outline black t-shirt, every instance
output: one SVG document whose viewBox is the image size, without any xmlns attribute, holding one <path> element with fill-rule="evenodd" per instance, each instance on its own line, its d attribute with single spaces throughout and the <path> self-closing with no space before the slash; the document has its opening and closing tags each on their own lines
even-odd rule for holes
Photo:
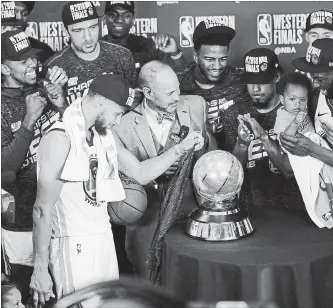
<svg viewBox="0 0 333 308">
<path fill-rule="evenodd" d="M 199 95 L 203 97 L 207 103 L 208 120 L 211 125 L 211 129 L 217 132 L 221 131 L 222 127 L 221 117 L 223 112 L 233 105 L 245 101 L 251 100 L 245 85 L 240 85 L 240 75 L 243 70 L 230 67 L 226 67 L 220 78 L 220 80 L 212 89 L 201 89 L 195 81 L 195 72 L 196 64 L 193 63 L 177 72 L 177 74 L 180 84 L 180 89 L 181 95 Z"/>
<path fill-rule="evenodd" d="M 49 104 L 44 108 L 42 115 L 36 123 L 34 127 L 34 137 L 31 143 L 22 167 L 16 174 L 16 179 L 13 184 L 2 187 L 14 196 L 15 200 L 15 224 L 9 224 L 2 220 L 2 226 L 9 230 L 31 231 L 33 226 L 32 212 L 36 196 L 37 186 L 36 163 L 36 156 L 40 141 L 44 132 L 45 132 L 51 127 L 53 123 L 59 119 L 59 113 L 53 110 Z M 35 92 L 35 88 L 30 87 L 23 91 L 19 88 L 15 89 L 11 88 L 2 88 L 1 99 L 1 149 L 6 148 L 13 140 L 16 132 L 22 125 L 26 112 L 25 97 L 29 94 Z"/>
<path fill-rule="evenodd" d="M 294 178 L 289 180 L 277 169 L 269 158 L 267 153 L 262 143 L 259 139 L 255 139 L 251 143 L 248 149 L 248 161 L 244 173 L 244 181 L 241 193 L 241 200 L 247 208 L 281 207 L 300 210 L 304 208 L 303 200 L 296 181 Z M 250 113 L 266 131 L 272 139 L 276 139 L 276 134 L 274 134 L 274 126 L 276 118 L 276 111 L 281 107 L 280 103 L 275 109 L 267 113 L 259 113 L 251 102 L 232 105 L 222 116 L 223 130 L 218 136 L 222 145 L 222 149 L 232 153 L 234 149 L 237 139 L 238 122 L 237 117 L 240 114 Z"/>
<path fill-rule="evenodd" d="M 63 68 L 67 74 L 68 78 L 68 82 L 64 87 L 64 91 L 69 105 L 79 97 L 85 97 L 88 91 L 90 84 L 96 76 L 108 73 L 112 73 L 120 75 L 130 83 L 133 88 L 136 84 L 136 74 L 133 57 L 129 50 L 120 46 L 99 40 L 100 46 L 100 54 L 94 61 L 86 61 L 78 57 L 74 52 L 70 45 L 57 53 L 50 59 L 45 64 L 50 67 L 57 66 Z"/>
</svg>

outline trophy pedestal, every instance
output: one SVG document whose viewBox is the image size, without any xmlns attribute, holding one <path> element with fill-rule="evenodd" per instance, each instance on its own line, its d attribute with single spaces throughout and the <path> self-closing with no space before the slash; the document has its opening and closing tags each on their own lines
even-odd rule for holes
<svg viewBox="0 0 333 308">
<path fill-rule="evenodd" d="M 186 234 L 191 237 L 207 241 L 226 241 L 239 239 L 252 234 L 254 230 L 249 219 L 248 219 L 247 215 L 237 208 L 238 209 L 222 210 L 207 210 L 199 209 L 192 212 L 186 222 Z"/>
</svg>

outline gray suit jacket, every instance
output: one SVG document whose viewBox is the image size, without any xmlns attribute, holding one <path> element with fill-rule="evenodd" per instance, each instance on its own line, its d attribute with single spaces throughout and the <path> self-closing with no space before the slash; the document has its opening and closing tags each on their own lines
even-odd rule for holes
<svg viewBox="0 0 333 308">
<path fill-rule="evenodd" d="M 157 156 L 157 151 L 155 146 L 150 128 L 144 116 L 139 115 L 133 112 L 130 112 L 123 116 L 119 125 L 112 127 L 114 131 L 124 145 L 140 162 L 150 158 Z M 206 132 L 206 102 L 201 96 L 193 95 L 188 95 L 184 96 L 181 96 L 176 110 L 180 125 L 185 125 L 189 127 L 189 131 L 200 130 L 207 133 L 208 141 L 208 149 L 213 150 L 217 148 L 215 139 L 211 135 Z M 135 109 L 143 115 L 143 104 L 141 104 Z"/>
</svg>

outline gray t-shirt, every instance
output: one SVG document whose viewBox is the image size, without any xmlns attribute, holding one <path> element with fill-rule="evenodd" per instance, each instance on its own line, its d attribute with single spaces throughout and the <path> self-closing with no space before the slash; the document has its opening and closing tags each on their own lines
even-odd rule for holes
<svg viewBox="0 0 333 308">
<path fill-rule="evenodd" d="M 78 57 L 74 52 L 70 46 L 68 46 L 46 61 L 46 65 L 50 67 L 57 66 L 65 70 L 69 79 L 64 88 L 66 98 L 69 104 L 75 101 L 79 97 L 85 97 L 88 91 L 90 84 L 95 77 L 107 73 L 112 73 L 123 76 L 128 81 L 132 87 L 135 87 L 136 81 L 136 74 L 134 61 L 131 52 L 126 48 L 107 42 L 99 41 L 100 47 L 100 54 L 94 61 L 86 61 Z"/>
</svg>

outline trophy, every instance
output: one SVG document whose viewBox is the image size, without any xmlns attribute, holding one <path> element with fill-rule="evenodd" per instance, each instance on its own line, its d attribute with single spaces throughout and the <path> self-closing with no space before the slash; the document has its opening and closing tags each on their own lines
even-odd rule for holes
<svg viewBox="0 0 333 308">
<path fill-rule="evenodd" d="M 194 166 L 193 175 L 193 182 L 197 199 L 199 205 L 199 209 L 193 211 L 189 216 L 186 223 L 186 232 L 189 236 L 203 240 L 210 241 L 225 241 L 238 239 L 252 234 L 254 230 L 245 210 L 241 208 L 238 201 L 238 197 L 244 178 L 244 174 L 242 166 L 238 159 L 233 155 L 226 151 L 216 150 L 207 153 L 200 158 Z"/>
</svg>

